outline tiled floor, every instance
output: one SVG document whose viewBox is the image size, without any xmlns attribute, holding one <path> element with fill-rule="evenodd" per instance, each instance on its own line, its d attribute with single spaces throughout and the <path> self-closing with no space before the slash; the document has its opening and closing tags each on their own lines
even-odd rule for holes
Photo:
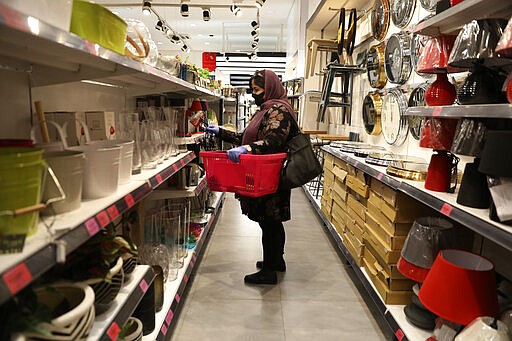
<svg viewBox="0 0 512 341">
<path fill-rule="evenodd" d="M 259 226 L 241 214 L 238 202 L 233 195 L 228 194 L 208 245 L 186 298 L 171 339 L 176 341 L 221 340 L 352 340 L 361 339 L 367 341 L 386 339 L 357 289 L 352 282 L 346 269 L 324 231 L 317 215 L 301 189 L 295 189 L 292 194 L 292 220 L 285 223 L 286 235 L 285 259 L 287 263 L 287 272 L 279 275 L 279 284 L 274 286 L 248 286 L 243 283 L 243 275 L 257 271 L 254 263 L 261 258 L 261 235 Z"/>
</svg>

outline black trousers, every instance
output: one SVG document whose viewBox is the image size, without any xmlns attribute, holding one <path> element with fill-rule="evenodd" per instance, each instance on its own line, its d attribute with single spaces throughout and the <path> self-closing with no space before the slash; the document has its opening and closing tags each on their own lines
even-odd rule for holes
<svg viewBox="0 0 512 341">
<path fill-rule="evenodd" d="M 285 232 L 283 224 L 281 221 L 264 221 L 259 223 L 260 227 L 262 230 L 262 236 L 263 256 L 264 268 L 272 270 L 280 268 L 284 265 L 284 259 L 283 259 L 285 240 Z"/>
</svg>

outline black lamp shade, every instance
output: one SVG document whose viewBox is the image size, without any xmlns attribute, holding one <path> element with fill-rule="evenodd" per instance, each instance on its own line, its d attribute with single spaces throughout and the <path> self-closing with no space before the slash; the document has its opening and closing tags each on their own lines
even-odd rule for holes
<svg viewBox="0 0 512 341">
<path fill-rule="evenodd" d="M 465 206 L 484 209 L 489 208 L 490 202 L 490 194 L 486 179 L 486 175 L 478 171 L 479 163 L 479 158 L 475 158 L 474 163 L 467 163 L 464 171 L 456 202 Z"/>
<path fill-rule="evenodd" d="M 489 104 L 502 103 L 506 102 L 505 94 L 501 91 L 502 81 L 498 75 L 492 70 L 481 65 L 477 64 L 473 67 L 474 72 L 470 73 L 462 85 L 457 92 L 457 97 L 459 104 L 465 105 L 476 104 Z"/>
<path fill-rule="evenodd" d="M 481 152 L 484 143 L 485 135 L 487 129 L 483 119 L 461 118 L 458 122 L 454 138 L 452 143 L 451 152 L 455 154 L 471 156 L 479 156 Z"/>
<path fill-rule="evenodd" d="M 512 177 L 512 153 L 510 149 L 512 138 L 512 130 L 488 130 L 486 136 L 486 140 L 481 155 L 480 165 L 478 169 L 480 172 L 490 176 L 499 177 Z"/>
<path fill-rule="evenodd" d="M 496 46 L 504 31 L 507 21 L 502 19 L 483 19 L 479 20 L 473 20 L 466 24 L 459 33 L 455 41 L 448 63 L 451 67 L 465 68 L 470 69 L 474 63 L 483 63 L 491 66 L 501 65 L 507 61 L 497 58 L 495 50 Z"/>
</svg>

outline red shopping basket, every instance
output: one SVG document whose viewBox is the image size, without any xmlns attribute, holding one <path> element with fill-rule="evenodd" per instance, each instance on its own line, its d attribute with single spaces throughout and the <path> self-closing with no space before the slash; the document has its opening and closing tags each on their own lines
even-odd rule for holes
<svg viewBox="0 0 512 341">
<path fill-rule="evenodd" d="M 276 192 L 279 182 L 281 170 L 283 162 L 287 155 L 286 153 L 258 155 L 245 154 L 240 156 L 239 163 L 233 163 L 228 157 L 226 151 L 202 151 L 199 156 L 203 157 L 206 174 L 206 179 L 210 190 L 222 192 L 231 192 L 250 197 L 257 197 Z"/>
</svg>

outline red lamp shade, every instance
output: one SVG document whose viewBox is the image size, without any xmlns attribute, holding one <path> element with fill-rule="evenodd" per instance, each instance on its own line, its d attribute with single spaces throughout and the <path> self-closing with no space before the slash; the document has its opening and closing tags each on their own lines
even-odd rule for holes
<svg viewBox="0 0 512 341">
<path fill-rule="evenodd" d="M 430 269 L 423 268 L 415 265 L 409 262 L 402 256 L 398 259 L 397 265 L 399 272 L 408 278 L 421 283 L 424 281 Z"/>
<path fill-rule="evenodd" d="M 497 54 L 501 57 L 505 57 L 512 58 L 512 17 L 511 17 L 499 41 L 498 42 L 495 50 Z"/>
<path fill-rule="evenodd" d="M 420 143 L 420 147 L 429 148 L 437 150 L 450 150 L 452 145 L 455 134 L 457 130 L 458 119 L 438 118 L 430 117 L 425 119 L 421 132 Z"/>
<path fill-rule="evenodd" d="M 464 325 L 468 324 L 478 317 L 483 316 L 496 316 L 498 309 L 498 305 L 494 265 L 489 260 L 476 254 L 461 250 L 447 249 L 440 251 L 420 290 L 418 295 L 423 305 L 430 311 L 447 320 Z"/>
<path fill-rule="evenodd" d="M 190 110 L 194 112 L 200 111 L 204 110 L 202 108 L 201 101 L 197 99 L 195 99 L 192 103 Z"/>
<path fill-rule="evenodd" d="M 463 1 L 464 0 L 450 0 L 450 6 L 454 6 L 459 3 Z"/>
<path fill-rule="evenodd" d="M 448 64 L 449 57 L 455 41 L 456 36 L 448 35 L 440 35 L 429 40 L 425 46 L 418 60 L 416 72 L 421 73 L 426 73 L 430 74 L 435 73 L 447 73 L 464 71 L 464 69 L 459 69 L 451 67 Z"/>
<path fill-rule="evenodd" d="M 507 99 L 509 103 L 512 103 L 512 76 L 508 81 L 506 89 L 506 93 Z"/>
</svg>

